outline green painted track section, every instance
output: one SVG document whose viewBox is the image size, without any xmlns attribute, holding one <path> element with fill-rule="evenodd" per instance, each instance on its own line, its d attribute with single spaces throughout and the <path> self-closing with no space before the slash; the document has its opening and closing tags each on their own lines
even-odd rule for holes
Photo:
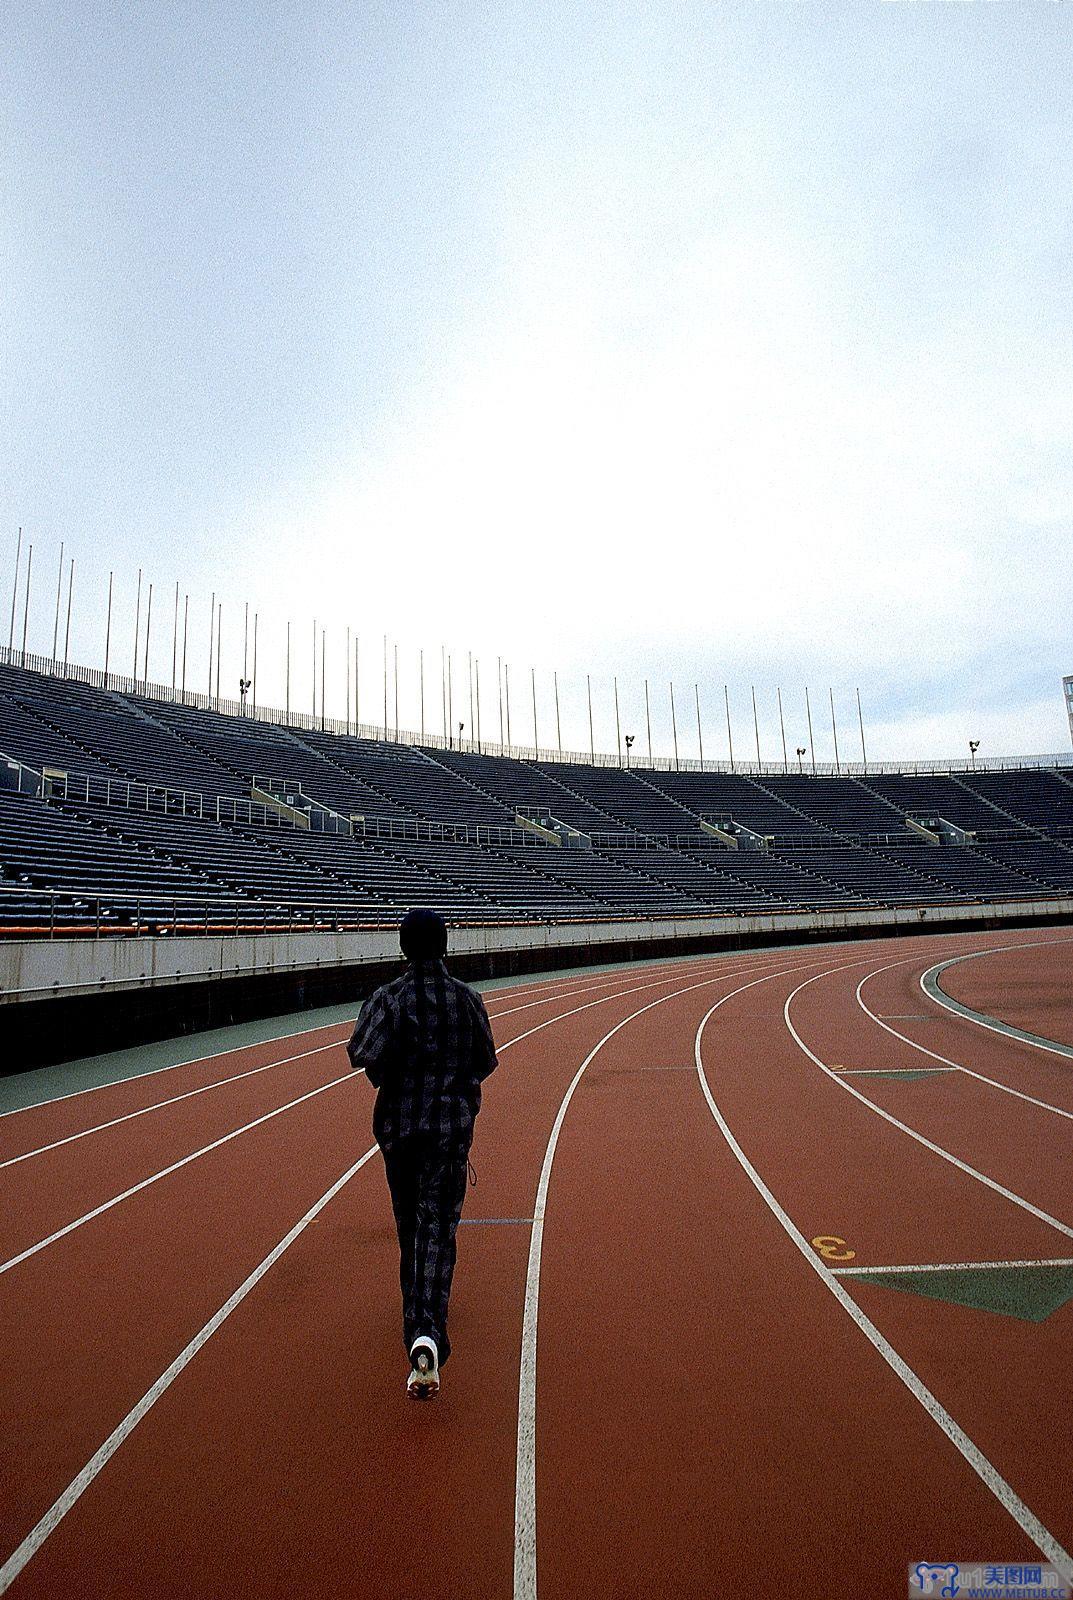
<svg viewBox="0 0 1073 1600">
<path fill-rule="evenodd" d="M 1073 1299 L 1073 1266 L 1015 1266 L 1006 1268 L 994 1267 L 943 1268 L 932 1271 L 860 1273 L 846 1282 L 871 1284 L 877 1287 L 916 1295 L 991 1313 L 1039 1323 Z"/>
</svg>

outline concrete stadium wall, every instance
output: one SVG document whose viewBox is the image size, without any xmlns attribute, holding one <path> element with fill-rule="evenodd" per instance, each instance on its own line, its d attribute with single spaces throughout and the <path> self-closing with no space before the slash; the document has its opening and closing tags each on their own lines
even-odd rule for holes
<svg viewBox="0 0 1073 1600">
<path fill-rule="evenodd" d="M 393 928 L 342 933 L 327 931 L 188 938 L 150 937 L 0 941 L 0 1005 L 9 1071 L 244 1020 L 360 998 L 399 968 L 398 940 Z M 984 905 L 945 905 L 738 916 L 723 916 L 451 929 L 450 966 L 461 978 L 487 978 L 565 967 L 771 945 L 1073 921 L 1073 899 L 1048 899 Z"/>
</svg>

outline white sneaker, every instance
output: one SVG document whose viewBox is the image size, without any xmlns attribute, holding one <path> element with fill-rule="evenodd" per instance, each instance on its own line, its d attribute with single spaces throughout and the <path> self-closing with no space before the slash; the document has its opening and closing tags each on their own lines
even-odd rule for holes
<svg viewBox="0 0 1073 1600">
<path fill-rule="evenodd" d="M 425 1400 L 433 1398 L 438 1394 L 440 1385 L 438 1357 L 438 1350 L 435 1340 L 427 1336 L 420 1336 L 414 1341 L 410 1354 L 412 1370 L 407 1381 L 407 1395 L 412 1399 Z"/>
</svg>

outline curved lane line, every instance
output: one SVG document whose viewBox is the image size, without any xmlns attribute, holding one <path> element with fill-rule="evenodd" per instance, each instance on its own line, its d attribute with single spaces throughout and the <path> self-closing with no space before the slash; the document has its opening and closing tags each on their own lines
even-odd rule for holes
<svg viewBox="0 0 1073 1600">
<path fill-rule="evenodd" d="M 993 952 L 977 951 L 935 964 L 920 975 L 919 984 L 924 993 L 942 1007 L 960 1017 L 990 1031 L 1005 1035 L 1032 1047 L 1073 1059 L 1073 1047 L 1031 1033 L 972 1009 L 959 1002 L 941 988 L 938 980 L 941 973 L 955 964 Z M 1045 941 L 1049 943 L 1069 943 L 1073 941 Z M 1033 945 L 1023 945 L 1016 948 L 1033 948 Z"/>
<path fill-rule="evenodd" d="M 7 1260 L 0 1264 L 0 1276 L 109 1210 L 197 1159 L 276 1117 L 349 1079 L 354 1079 L 357 1075 L 351 1070 L 231 1131 L 195 1151 L 190 1153 L 108 1199 Z"/>
<path fill-rule="evenodd" d="M 379 1146 L 374 1144 L 361 1158 L 343 1173 L 226 1301 L 117 1426 L 78 1475 L 34 1527 L 0 1569 L 0 1591 L 2 1595 L 138 1423 L 223 1322 L 296 1238 L 350 1179 L 377 1153 Z M 143 1187 L 195 1158 L 190 1156 L 112 1200 L 0 1267 L 0 1273 Z M 500 1052 L 567 1017 L 621 995 L 606 996 L 545 1021 L 499 1046 Z M 340 1078 L 302 1097 L 303 1101 L 344 1080 Z M 205 1149 L 213 1148 L 247 1129 L 238 1129 Z M 649 988 L 674 980 L 669 978 L 638 987 Z M 290 1106 L 283 1106 L 258 1121 L 265 1120 Z M 639 991 L 631 988 L 625 994 Z"/>
<path fill-rule="evenodd" d="M 179 1094 L 135 1109 L 0 1161 L 0 1170 L 20 1163 L 86 1137 L 218 1088 L 281 1065 L 288 1064 L 345 1044 L 348 1036 L 344 1034 L 337 1039 L 284 1058 L 279 1058 L 256 1067 L 196 1087 Z M 231 1054 L 239 1055 L 251 1046 L 239 1046 L 232 1050 L 188 1062 L 176 1063 L 106 1084 L 96 1085 L 56 1099 L 61 1100 L 126 1083 L 184 1066 L 197 1065 L 203 1061 L 222 1059 Z M 553 993 L 517 1006 L 489 1013 L 491 1020 L 558 1000 L 592 992 L 595 988 L 608 987 L 613 979 L 605 983 L 588 985 L 561 993 Z M 43 1101 L 31 1106 L 18 1108 L 0 1115 L 13 1115 L 20 1111 L 32 1110 L 52 1104 L 57 1101 Z M 686 973 L 695 970 L 682 964 Z M 307 1035 L 321 1030 L 307 1030 Z M 297 1034 L 282 1037 L 301 1037 Z"/>
<path fill-rule="evenodd" d="M 172 1097 L 143 1106 L 0 1161 L 0 1171 L 89 1136 L 189 1099 L 281 1065 L 288 1064 L 345 1044 L 348 1036 L 344 1035 L 335 1040 L 288 1057 L 277 1059 L 191 1089 Z M 534 1007 L 577 995 L 591 993 L 594 987 L 607 987 L 601 984 L 589 986 L 543 997 L 518 1006 L 490 1013 L 492 1020 Z M 234 1052 L 221 1052 L 221 1058 L 229 1053 L 239 1054 L 248 1047 L 237 1047 Z M 115 1083 L 130 1082 L 134 1079 L 121 1079 Z M 698 969 L 685 967 L 686 974 Z M 153 1071 L 172 1070 L 162 1067 Z M 195 1063 L 177 1063 L 176 1065 L 190 1065 Z"/>
<path fill-rule="evenodd" d="M 1030 1539 L 1067 1581 L 1073 1581 L 1073 1559 L 987 1458 L 821 1261 L 742 1150 L 714 1099 L 702 1065 L 702 1040 L 705 1027 L 716 1006 L 700 1022 L 695 1039 L 695 1062 L 701 1088 L 713 1116 L 737 1161 L 799 1252 L 897 1376 Z"/>
<path fill-rule="evenodd" d="M 152 1174 L 106 1200 L 0 1264 L 1 1275 L 165 1177 L 238 1137 L 331 1087 L 360 1075 L 349 1069 L 345 1073 L 223 1135 Z M 674 981 L 671 976 L 604 996 L 550 1018 L 498 1046 L 499 1053 L 544 1029 L 581 1012 L 614 999 Z"/>
<path fill-rule="evenodd" d="M 884 1031 L 928 1057 L 981 1082 L 1050 1113 L 1073 1121 L 1073 1112 L 1057 1106 L 970 1068 L 923 1045 L 891 1027 L 867 1006 L 862 997 L 862 986 L 872 978 L 896 967 L 911 964 L 915 957 L 902 961 L 879 967 L 868 973 L 862 978 L 856 989 L 856 1001 L 861 1010 Z M 1022 944 L 1014 948 L 1031 948 Z"/>
<path fill-rule="evenodd" d="M 266 1071 L 277 1066 L 290 1063 L 330 1049 L 339 1048 L 344 1041 L 338 1040 L 300 1053 L 293 1056 L 270 1062 L 189 1090 L 170 1098 L 150 1104 L 60 1138 L 48 1143 L 0 1161 L 0 1171 L 89 1136 L 216 1089 Z"/>
<path fill-rule="evenodd" d="M 0 1568 L 0 1594 L 4 1593 L 142 1419 L 210 1338 L 289 1247 L 349 1181 L 378 1151 L 375 1145 L 344 1172 L 298 1221 L 204 1325 L 132 1408 Z"/>
<path fill-rule="evenodd" d="M 806 980 L 789 994 L 783 1008 L 784 1023 L 799 1047 L 829 1079 L 881 1118 L 944 1160 L 1069 1238 L 1073 1238 L 1073 1228 L 1009 1189 L 917 1131 L 871 1100 L 843 1077 L 836 1073 L 807 1046 L 793 1025 L 790 1015 L 792 1001 L 803 988 L 823 977 L 847 969 L 840 966 Z"/>
<path fill-rule="evenodd" d="M 521 1347 L 516 1468 L 515 1519 L 514 1600 L 537 1600 L 536 1422 L 537 1335 L 543 1231 L 550 1178 L 559 1136 L 571 1099 L 587 1067 L 611 1037 L 642 1014 L 670 1000 L 724 979 L 731 981 L 740 973 L 725 973 L 676 990 L 639 1008 L 612 1027 L 585 1057 L 565 1093 L 552 1128 L 541 1169 L 535 1203 L 527 1269 Z M 801 962 L 764 974 L 732 991 L 725 999 L 770 979 L 818 963 L 816 957 L 810 962 Z"/>
</svg>

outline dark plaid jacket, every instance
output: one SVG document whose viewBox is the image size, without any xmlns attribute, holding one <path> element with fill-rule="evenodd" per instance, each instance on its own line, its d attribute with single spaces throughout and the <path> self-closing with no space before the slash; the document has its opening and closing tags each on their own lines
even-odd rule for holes
<svg viewBox="0 0 1073 1600">
<path fill-rule="evenodd" d="M 402 976 L 378 989 L 365 1002 L 347 1048 L 352 1067 L 363 1070 L 378 1091 L 373 1118 L 373 1132 L 382 1149 L 413 1133 L 431 1133 L 443 1138 L 464 1137 L 468 1145 L 481 1101 L 481 1083 L 498 1064 L 489 1021 L 480 995 L 449 975 L 442 959 L 410 964 Z"/>
</svg>

